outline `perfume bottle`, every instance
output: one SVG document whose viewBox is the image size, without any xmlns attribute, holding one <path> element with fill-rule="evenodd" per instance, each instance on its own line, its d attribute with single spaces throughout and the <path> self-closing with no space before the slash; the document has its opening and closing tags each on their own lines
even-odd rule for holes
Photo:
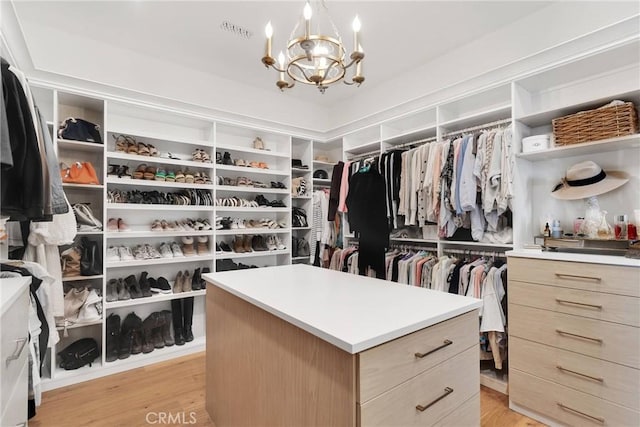
<svg viewBox="0 0 640 427">
<path fill-rule="evenodd" d="M 614 227 L 615 239 L 620 240 L 626 240 L 628 237 L 628 220 L 627 215 L 617 215 L 615 218 L 615 223 Z"/>
</svg>

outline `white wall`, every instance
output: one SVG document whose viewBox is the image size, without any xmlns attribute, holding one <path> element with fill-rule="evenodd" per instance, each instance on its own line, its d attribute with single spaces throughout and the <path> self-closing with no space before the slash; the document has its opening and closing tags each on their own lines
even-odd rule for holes
<svg viewBox="0 0 640 427">
<path fill-rule="evenodd" d="M 567 1 L 555 3 L 462 47 L 436 58 L 410 73 L 405 74 L 349 99 L 332 109 L 330 121 L 336 128 L 331 132 L 331 136 L 357 128 L 358 124 L 352 126 L 344 125 L 370 117 L 365 122 L 373 123 L 387 117 L 395 116 L 399 112 L 388 110 L 414 99 L 413 105 L 421 104 L 426 105 L 440 101 L 444 98 L 459 95 L 470 87 L 480 87 L 514 76 L 514 70 L 499 68 L 567 41 L 638 14 L 640 10 L 640 2 L 579 2 L 582 13 L 576 16 L 576 2 Z M 438 94 L 453 85 L 477 77 L 481 77 L 469 85 L 461 85 L 453 92 Z M 596 38 L 587 46 L 579 46 L 579 50 L 591 50 L 602 42 Z M 452 31 L 462 31 L 452 23 Z M 634 31 L 638 33 L 637 22 Z M 535 64 L 538 68 L 544 64 Z"/>
</svg>

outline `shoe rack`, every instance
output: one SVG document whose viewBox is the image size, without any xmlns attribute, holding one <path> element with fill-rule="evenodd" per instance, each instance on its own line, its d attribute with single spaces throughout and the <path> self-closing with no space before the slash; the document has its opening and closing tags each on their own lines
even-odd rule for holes
<svg viewBox="0 0 640 427">
<path fill-rule="evenodd" d="M 292 179 L 301 178 L 305 181 L 305 193 L 300 195 L 300 191 L 294 194 L 295 189 L 292 185 L 292 206 L 304 209 L 307 215 L 307 220 L 308 226 L 304 227 L 292 227 L 292 235 L 291 248 L 295 243 L 294 239 L 305 239 L 309 244 L 312 240 L 313 205 L 312 194 L 313 190 L 312 179 L 313 168 L 312 163 L 313 154 L 312 141 L 297 138 L 293 138 L 292 143 L 292 164 L 291 169 Z M 294 254 L 298 256 L 292 256 L 292 262 L 297 263 L 310 263 L 311 260 L 310 256 L 301 256 Z M 293 165 L 293 159 L 300 160 L 302 167 Z"/>
<path fill-rule="evenodd" d="M 291 263 L 290 237 L 291 233 L 290 208 L 292 200 L 290 195 L 291 177 L 290 163 L 291 155 L 291 138 L 286 135 L 226 124 L 216 123 L 216 160 L 215 211 L 217 224 L 231 224 L 229 228 L 219 228 L 215 233 L 218 264 L 215 268 L 220 271 L 251 266 L 259 267 Z M 276 239 L 280 243 L 279 247 L 266 248 L 264 244 Z M 262 227 L 257 225 L 268 222 L 281 225 L 276 228 Z M 264 200 L 262 204 L 258 205 L 258 200 Z M 221 248 L 232 249 L 225 251 Z"/>
</svg>

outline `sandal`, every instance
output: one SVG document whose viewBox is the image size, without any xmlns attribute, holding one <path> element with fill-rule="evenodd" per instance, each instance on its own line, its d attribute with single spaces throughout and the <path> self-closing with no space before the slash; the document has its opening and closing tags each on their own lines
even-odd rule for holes
<svg viewBox="0 0 640 427">
<path fill-rule="evenodd" d="M 149 155 L 154 157 L 158 157 L 159 156 L 159 152 L 156 148 L 156 147 L 150 144 L 147 144 L 147 146 L 149 150 Z"/>
<path fill-rule="evenodd" d="M 253 168 L 260 168 L 259 164 L 261 163 L 254 161 L 253 161 L 246 165 L 247 166 Z"/>
<path fill-rule="evenodd" d="M 198 149 L 195 149 L 192 153 L 192 161 L 200 162 L 204 161 L 202 159 L 202 150 Z"/>
<path fill-rule="evenodd" d="M 157 169 L 155 167 L 149 166 L 148 166 L 145 171 L 144 174 L 144 179 L 147 180 L 154 180 L 155 178 L 156 173 Z"/>
<path fill-rule="evenodd" d="M 118 177 L 124 179 L 130 179 L 132 178 L 130 173 L 129 172 L 129 167 L 125 165 L 126 166 L 120 166 L 118 170 Z"/>
<path fill-rule="evenodd" d="M 179 157 L 175 156 L 171 153 L 169 152 L 167 157 L 170 159 L 178 160 L 182 160 Z"/>
<path fill-rule="evenodd" d="M 172 171 L 170 171 L 166 174 L 165 181 L 170 182 L 175 182 L 176 178 L 176 176 L 174 172 Z"/>
<path fill-rule="evenodd" d="M 149 147 L 145 144 L 141 142 L 138 142 L 137 149 L 137 154 L 143 156 L 150 156 L 150 152 Z"/>
<path fill-rule="evenodd" d="M 206 151 L 202 150 L 200 150 L 201 152 L 201 157 L 203 162 L 208 163 L 212 163 L 212 161 L 210 155 Z"/>
<path fill-rule="evenodd" d="M 267 164 L 264 162 L 260 162 L 258 163 L 259 167 L 260 168 L 265 169 L 269 169 Z"/>
<path fill-rule="evenodd" d="M 144 172 L 146 171 L 147 165 L 145 164 L 140 164 L 134 172 L 133 175 L 133 179 L 143 179 L 144 177 Z"/>
<path fill-rule="evenodd" d="M 185 176 L 183 172 L 182 171 L 178 171 L 175 176 L 175 182 L 182 183 L 186 182 L 185 181 Z"/>
<path fill-rule="evenodd" d="M 247 186 L 247 178 L 243 177 L 238 177 L 237 184 L 237 186 Z"/>
<path fill-rule="evenodd" d="M 197 184 L 204 184 L 205 182 L 204 177 L 203 179 L 202 173 L 198 172 L 197 171 L 194 175 L 194 182 Z"/>
<path fill-rule="evenodd" d="M 186 184 L 187 183 L 194 183 L 194 176 L 191 172 L 187 170 L 184 174 Z"/>
<path fill-rule="evenodd" d="M 120 165 L 115 165 L 109 164 L 108 167 L 107 176 L 118 176 L 118 172 L 120 168 Z"/>
<path fill-rule="evenodd" d="M 205 172 L 202 172 L 201 175 L 204 181 L 204 184 L 211 185 L 212 183 L 211 179 L 208 176 Z"/>
<path fill-rule="evenodd" d="M 160 168 L 158 168 L 155 174 L 155 180 L 160 181 L 165 181 L 166 179 L 166 172 L 164 169 Z"/>
<path fill-rule="evenodd" d="M 241 159 L 236 159 L 235 162 L 235 166 L 242 167 L 247 166 L 245 160 Z"/>
</svg>

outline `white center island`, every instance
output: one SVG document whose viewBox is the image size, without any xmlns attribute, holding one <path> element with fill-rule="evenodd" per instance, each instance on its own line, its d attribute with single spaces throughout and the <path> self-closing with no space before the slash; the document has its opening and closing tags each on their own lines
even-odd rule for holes
<svg viewBox="0 0 640 427">
<path fill-rule="evenodd" d="M 480 300 L 304 265 L 290 265 L 207 274 L 203 276 L 207 282 L 207 383 L 206 408 L 216 426 L 387 426 L 480 425 L 478 323 Z"/>
</svg>

